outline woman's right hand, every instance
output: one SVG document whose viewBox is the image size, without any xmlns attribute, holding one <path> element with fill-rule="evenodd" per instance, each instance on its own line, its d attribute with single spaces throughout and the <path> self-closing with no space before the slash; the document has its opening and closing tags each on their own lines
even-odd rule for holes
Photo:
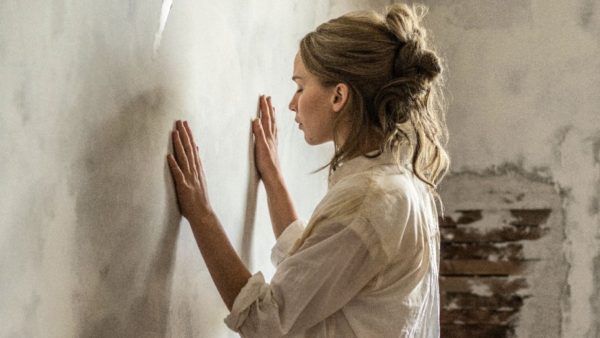
<svg viewBox="0 0 600 338">
<path fill-rule="evenodd" d="M 259 178 L 263 180 L 264 184 L 267 185 L 274 183 L 281 175 L 279 160 L 277 149 L 277 129 L 275 117 L 275 110 L 271 103 L 271 97 L 267 96 L 261 95 L 259 99 L 261 114 L 261 119 L 256 118 L 253 122 L 252 126 L 254 137 L 254 150 L 256 167 L 259 174 Z"/>
</svg>

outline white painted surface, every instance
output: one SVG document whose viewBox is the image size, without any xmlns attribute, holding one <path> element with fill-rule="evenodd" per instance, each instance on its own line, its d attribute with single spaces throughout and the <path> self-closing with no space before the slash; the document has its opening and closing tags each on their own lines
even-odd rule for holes
<svg viewBox="0 0 600 338">
<path fill-rule="evenodd" d="M 356 7 L 357 3 L 338 1 L 175 1 L 167 19 L 161 1 L 7 1 L 0 2 L 0 192 L 0 337 L 104 337 L 127 336 L 218 337 L 233 336 L 222 321 L 227 311 L 208 273 L 187 223 L 180 220 L 165 155 L 171 151 L 170 132 L 176 119 L 188 119 L 196 136 L 205 167 L 211 200 L 234 246 L 243 252 L 251 270 L 263 269 L 267 277 L 273 275 L 268 256 L 274 240 L 262 187 L 256 192 L 254 170 L 250 161 L 252 138 L 249 119 L 254 116 L 259 93 L 271 94 L 279 115 L 280 153 L 283 169 L 300 215 L 307 219 L 326 188 L 326 171 L 311 176 L 307 173 L 327 162 L 332 150 L 331 144 L 309 148 L 286 107 L 296 87 L 290 78 L 299 39 L 323 20 Z M 256 203 L 256 222 L 246 221 L 252 211 L 245 207 Z M 157 27 L 161 35 L 159 48 L 154 52 Z"/>
<path fill-rule="evenodd" d="M 250 246 L 251 270 L 272 274 L 267 252 L 274 241 L 262 188 L 258 187 L 256 221 L 245 229 L 251 240 L 242 244 L 247 205 L 254 202 L 253 172 L 248 157 L 251 143 L 250 124 L 260 92 L 272 95 L 279 113 L 280 153 L 283 169 L 301 217 L 307 218 L 326 189 L 325 173 L 307 175 L 330 157 L 331 145 L 308 148 L 286 107 L 295 87 L 290 79 L 298 40 L 320 22 L 354 8 L 383 5 L 384 1 L 178 1 L 174 2 L 154 60 L 153 47 L 162 1 L 6 1 L 0 1 L 0 253 L 0 336 L 57 337 L 143 333 L 147 336 L 227 336 L 222 319 L 227 312 L 206 270 L 186 222 L 179 224 L 170 178 L 164 157 L 170 149 L 169 133 L 175 119 L 188 119 L 199 141 L 212 201 L 236 248 Z M 583 337 L 599 333 L 599 284 L 594 278 L 594 257 L 598 257 L 600 149 L 599 5 L 593 1 L 485 1 L 463 0 L 450 3 L 427 1 L 432 7 L 425 23 L 449 60 L 451 154 L 455 170 L 481 170 L 511 162 L 552 179 L 565 192 L 566 233 L 565 254 L 571 265 L 563 310 L 563 337 Z"/>
</svg>

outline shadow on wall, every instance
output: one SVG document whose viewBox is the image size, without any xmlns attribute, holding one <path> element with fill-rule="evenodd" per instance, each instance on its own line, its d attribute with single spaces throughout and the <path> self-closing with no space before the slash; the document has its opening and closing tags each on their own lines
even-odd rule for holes
<svg viewBox="0 0 600 338">
<path fill-rule="evenodd" d="M 172 277 L 180 217 L 176 208 L 164 207 L 176 202 L 161 200 L 175 198 L 155 183 L 163 169 L 165 186 L 171 183 L 168 168 L 151 168 L 162 154 L 158 149 L 164 149 L 165 133 L 161 107 L 164 101 L 164 94 L 159 88 L 141 93 L 126 103 L 117 115 L 94 129 L 86 140 L 90 143 L 82 146 L 85 150 L 75 176 L 78 194 L 76 204 L 77 221 L 75 236 L 73 271 L 78 277 L 76 284 L 78 288 L 72 301 L 79 325 L 77 337 L 165 337 L 167 328 Z M 174 187 L 167 187 L 166 191 L 171 191 Z"/>
<path fill-rule="evenodd" d="M 242 261 L 250 268 L 251 264 L 252 239 L 254 235 L 256 213 L 258 192 L 259 178 L 255 163 L 254 138 L 252 127 L 250 127 L 248 133 L 248 167 L 248 181 L 246 195 L 243 232 L 239 255 Z M 259 117 L 258 111 L 259 107 L 257 103 L 257 112 L 256 117 Z"/>
</svg>

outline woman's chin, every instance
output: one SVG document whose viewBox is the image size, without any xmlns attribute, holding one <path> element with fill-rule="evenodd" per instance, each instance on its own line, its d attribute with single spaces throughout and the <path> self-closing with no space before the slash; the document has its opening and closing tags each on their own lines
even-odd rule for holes
<svg viewBox="0 0 600 338">
<path fill-rule="evenodd" d="M 310 145 L 315 145 L 317 144 L 314 139 L 311 138 L 306 135 L 306 133 L 304 133 L 304 137 L 307 144 Z"/>
<path fill-rule="evenodd" d="M 306 136 L 306 133 L 305 135 L 305 140 L 307 144 L 313 146 L 320 145 L 324 143 L 328 142 L 328 140 L 317 139 L 311 138 Z"/>
</svg>

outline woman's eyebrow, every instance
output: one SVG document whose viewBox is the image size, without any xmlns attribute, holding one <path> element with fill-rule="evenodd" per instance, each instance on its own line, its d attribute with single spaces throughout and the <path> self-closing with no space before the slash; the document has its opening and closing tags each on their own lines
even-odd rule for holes
<svg viewBox="0 0 600 338">
<path fill-rule="evenodd" d="M 293 82 L 294 81 L 297 79 L 302 79 L 302 77 L 295 75 L 292 77 Z"/>
</svg>

